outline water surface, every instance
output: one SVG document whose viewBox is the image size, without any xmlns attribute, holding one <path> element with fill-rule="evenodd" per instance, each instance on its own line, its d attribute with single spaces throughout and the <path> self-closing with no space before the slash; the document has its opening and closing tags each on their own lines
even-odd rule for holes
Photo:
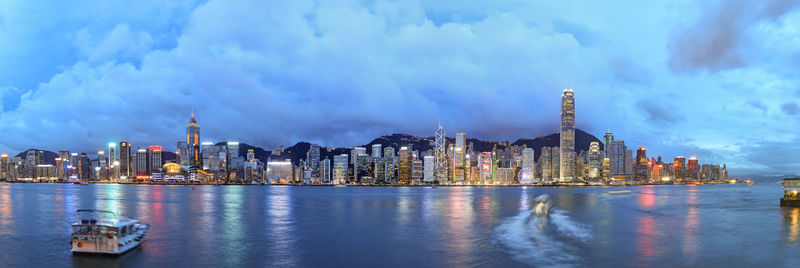
<svg viewBox="0 0 800 268">
<path fill-rule="evenodd" d="M 800 266 L 800 208 L 779 208 L 780 185 L 765 183 L 748 187 L 744 185 L 660 186 L 627 187 L 633 194 L 609 196 L 608 191 L 622 188 L 590 187 L 440 187 L 436 188 L 378 187 L 198 186 L 30 184 L 0 184 L 0 257 L 5 267 L 102 266 L 108 267 L 191 266 L 233 267 L 237 266 L 368 267 L 463 267 L 564 266 Z M 118 258 L 74 256 L 70 253 L 70 226 L 75 219 L 77 209 L 106 209 L 151 224 L 152 228 L 142 246 Z M 542 221 L 528 217 L 535 197 L 546 193 L 552 196 L 555 210 L 549 219 Z"/>
</svg>

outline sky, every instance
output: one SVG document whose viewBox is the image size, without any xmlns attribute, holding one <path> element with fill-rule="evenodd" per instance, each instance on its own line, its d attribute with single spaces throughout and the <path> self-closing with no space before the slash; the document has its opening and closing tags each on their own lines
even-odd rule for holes
<svg viewBox="0 0 800 268">
<path fill-rule="evenodd" d="M 269 149 L 304 141 L 342 148 L 364 144 L 377 137 L 397 132 L 430 137 L 441 120 L 449 136 L 464 131 L 469 137 L 511 141 L 558 132 L 560 96 L 564 87 L 575 90 L 576 126 L 600 138 L 609 130 L 632 150 L 644 145 L 649 155 L 697 157 L 701 163 L 726 163 L 732 175 L 800 173 L 800 49 L 800 0 L 729 1 L 504 1 L 443 0 L 439 1 L 273 1 L 219 0 L 199 1 L 128 0 L 84 1 L 4 0 L 0 2 L 0 152 L 14 153 L 30 148 L 95 152 L 111 141 L 130 140 L 135 147 L 158 143 L 171 150 L 183 136 L 190 116 L 194 112 L 201 128 L 201 141 L 239 141 Z"/>
</svg>

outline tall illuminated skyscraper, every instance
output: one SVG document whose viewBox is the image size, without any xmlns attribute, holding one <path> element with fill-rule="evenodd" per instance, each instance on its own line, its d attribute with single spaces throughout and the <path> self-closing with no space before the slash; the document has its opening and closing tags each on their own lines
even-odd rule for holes
<svg viewBox="0 0 800 268">
<path fill-rule="evenodd" d="M 446 140 L 445 131 L 440 123 L 438 128 L 435 132 L 435 139 L 434 166 L 435 178 L 439 183 L 443 183 L 447 181 L 447 167 L 446 144 Z"/>
<path fill-rule="evenodd" d="M 199 126 L 192 112 L 191 118 L 188 124 L 187 128 L 186 141 L 189 151 L 189 165 L 194 166 L 201 166 L 200 142 L 199 141 Z"/>
<path fill-rule="evenodd" d="M 466 137 L 465 133 L 457 133 L 455 138 L 454 159 L 454 181 L 463 181 L 465 176 L 465 167 L 466 141 Z"/>
<path fill-rule="evenodd" d="M 119 152 L 120 158 L 119 156 L 120 166 L 120 177 L 132 177 L 135 175 L 131 171 L 131 146 L 129 142 L 123 141 L 119 143 Z"/>
<path fill-rule="evenodd" d="M 560 145 L 560 172 L 559 181 L 570 181 L 574 179 L 575 165 L 575 154 L 574 150 L 575 142 L 575 115 L 574 96 L 573 89 L 564 89 L 562 94 L 561 111 L 561 122 Z"/>
<path fill-rule="evenodd" d="M 610 128 L 609 130 L 604 136 L 604 157 L 611 157 L 611 145 L 614 140 L 614 135 L 610 132 Z"/>
</svg>

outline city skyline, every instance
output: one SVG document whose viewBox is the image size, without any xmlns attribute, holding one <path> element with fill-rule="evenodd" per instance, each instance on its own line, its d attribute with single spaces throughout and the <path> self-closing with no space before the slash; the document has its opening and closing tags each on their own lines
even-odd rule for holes
<svg viewBox="0 0 800 268">
<path fill-rule="evenodd" d="M 0 45 L 0 129 L 0 151 L 12 153 L 31 148 L 94 152 L 110 141 L 128 141 L 135 145 L 160 144 L 169 148 L 185 134 L 175 129 L 193 109 L 205 126 L 202 141 L 235 140 L 269 148 L 305 141 L 337 147 L 352 147 L 384 134 L 401 133 L 428 137 L 441 120 L 449 131 L 487 140 L 512 140 L 558 132 L 558 104 L 551 99 L 566 87 L 582 93 L 576 100 L 576 127 L 599 137 L 609 129 L 633 147 L 644 146 L 660 155 L 695 157 L 728 164 L 739 174 L 791 174 L 800 171 L 800 158 L 793 153 L 800 148 L 800 136 L 792 130 L 800 114 L 797 27 L 800 23 L 797 3 L 790 1 L 761 1 L 752 5 L 736 2 L 653 1 L 632 7 L 624 2 L 599 3 L 437 2 L 353 2 L 334 6 L 300 1 L 277 4 L 245 1 L 223 2 L 211 0 L 162 3 L 107 2 L 96 9 L 84 6 L 96 3 L 40 3 L 33 1 L 4 3 L 0 16 L 0 38 L 13 41 Z"/>
</svg>

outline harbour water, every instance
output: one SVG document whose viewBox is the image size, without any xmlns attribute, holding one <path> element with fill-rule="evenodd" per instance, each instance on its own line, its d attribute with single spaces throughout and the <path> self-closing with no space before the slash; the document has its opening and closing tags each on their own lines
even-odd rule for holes
<svg viewBox="0 0 800 268">
<path fill-rule="evenodd" d="M 800 266 L 800 208 L 780 208 L 777 201 L 783 195 L 779 184 L 764 183 L 753 185 L 679 185 L 614 188 L 602 187 L 342 187 L 102 185 L 42 184 L 0 184 L 0 259 L 6 267 L 63 267 L 67 266 L 142 267 L 164 266 L 177 267 L 299 266 L 304 267 L 425 267 L 608 266 Z M 70 226 L 75 219 L 75 210 L 84 208 L 112 210 L 153 226 L 142 246 L 118 258 L 71 255 L 69 246 Z M 535 197 L 546 193 L 552 196 L 554 210 L 547 221 L 529 217 Z M 608 190 L 631 189 L 631 194 L 609 195 Z"/>
</svg>

